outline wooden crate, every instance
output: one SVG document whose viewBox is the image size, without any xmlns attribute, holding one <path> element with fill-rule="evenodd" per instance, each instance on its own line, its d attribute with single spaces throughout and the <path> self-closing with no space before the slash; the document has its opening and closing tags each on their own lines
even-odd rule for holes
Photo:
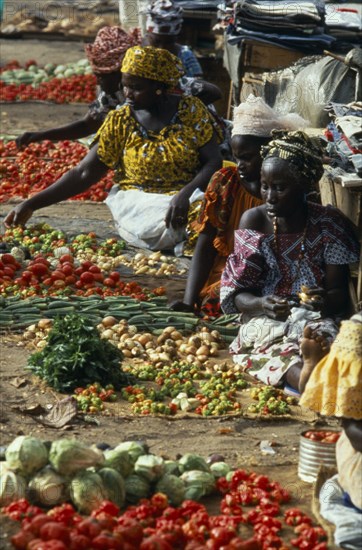
<svg viewBox="0 0 362 550">
<path fill-rule="evenodd" d="M 305 54 L 299 51 L 287 49 L 280 46 L 255 42 L 251 40 L 245 40 L 243 43 L 242 65 L 244 70 L 243 72 L 250 72 L 261 73 L 267 70 L 278 70 L 290 66 L 292 63 L 305 56 Z"/>
</svg>

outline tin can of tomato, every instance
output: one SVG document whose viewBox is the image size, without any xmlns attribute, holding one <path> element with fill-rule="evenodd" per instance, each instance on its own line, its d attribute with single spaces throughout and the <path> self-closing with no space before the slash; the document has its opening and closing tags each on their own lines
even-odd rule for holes
<svg viewBox="0 0 362 550">
<path fill-rule="evenodd" d="M 336 442 L 341 432 L 337 431 L 327 430 L 318 431 L 314 430 L 303 431 L 300 437 L 298 472 L 298 477 L 305 482 L 312 483 L 317 479 L 318 471 L 322 465 L 331 468 L 336 468 Z M 324 438 L 322 434 L 326 434 Z"/>
</svg>

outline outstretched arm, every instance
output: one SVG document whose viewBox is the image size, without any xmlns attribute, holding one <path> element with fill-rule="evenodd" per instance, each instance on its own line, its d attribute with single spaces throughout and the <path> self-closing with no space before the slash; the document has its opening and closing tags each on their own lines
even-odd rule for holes
<svg viewBox="0 0 362 550">
<path fill-rule="evenodd" d="M 99 181 L 108 170 L 107 166 L 100 161 L 97 154 L 98 146 L 94 146 L 76 167 L 70 170 L 48 188 L 30 198 L 23 202 L 11 211 L 4 220 L 5 226 L 9 227 L 14 225 L 25 224 L 32 215 L 34 211 L 59 202 L 83 192 L 95 183 Z"/>
<path fill-rule="evenodd" d="M 33 142 L 37 142 L 45 140 L 57 141 L 60 140 L 73 140 L 86 137 L 98 131 L 102 124 L 102 121 L 91 117 L 88 112 L 83 118 L 75 122 L 59 127 L 37 132 L 26 132 L 16 139 L 16 143 L 17 147 L 25 146 Z"/>
<path fill-rule="evenodd" d="M 165 219 L 166 227 L 172 226 L 175 227 L 185 225 L 190 204 L 189 199 L 194 191 L 198 188 L 204 192 L 213 174 L 222 167 L 222 157 L 215 137 L 211 137 L 213 138 L 199 150 L 199 156 L 201 167 L 195 177 L 176 194 L 171 201 L 170 206 Z"/>
<path fill-rule="evenodd" d="M 213 241 L 216 234 L 216 229 L 211 224 L 207 223 L 204 230 L 200 233 L 195 248 L 187 280 L 183 301 L 178 301 L 171 304 L 171 308 L 177 311 L 193 311 L 199 299 L 199 294 L 207 280 L 215 260 L 217 252 L 213 244 Z"/>
</svg>

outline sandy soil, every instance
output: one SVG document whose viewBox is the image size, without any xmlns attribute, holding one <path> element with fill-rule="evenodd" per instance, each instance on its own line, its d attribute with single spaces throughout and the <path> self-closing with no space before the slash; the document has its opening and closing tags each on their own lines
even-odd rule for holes
<svg viewBox="0 0 362 550">
<path fill-rule="evenodd" d="M 293 503 L 309 511 L 313 487 L 297 479 L 299 436 L 312 423 L 297 416 L 291 419 L 248 419 L 240 417 L 213 419 L 205 419 L 194 416 L 168 418 L 131 416 L 127 406 L 112 406 L 113 415 L 96 417 L 100 424 L 91 424 L 80 419 L 61 430 L 47 428 L 40 424 L 33 415 L 26 413 L 32 407 L 39 404 L 45 407 L 53 405 L 63 397 L 50 389 L 43 387 L 24 370 L 30 352 L 20 345 L 18 337 L 3 335 L 0 367 L 2 383 L 0 389 L 0 445 L 5 446 L 17 435 L 29 433 L 49 441 L 61 437 L 75 437 L 89 443 L 104 442 L 113 445 L 128 439 L 146 440 L 152 452 L 174 458 L 180 453 L 197 452 L 205 456 L 213 452 L 221 452 L 232 466 L 250 468 L 266 474 L 279 481 L 293 492 Z M 40 211 L 33 219 L 34 223 L 44 221 L 71 234 L 92 229 L 101 237 L 114 236 L 115 232 L 110 215 L 105 205 L 63 203 Z M 38 129 L 53 123 L 61 124 L 82 115 L 87 108 L 83 106 L 61 106 L 32 104 L 6 105 L 2 104 L 1 133 L 18 134 L 25 130 Z M 32 41 L 17 41 L 15 49 L 13 41 L 2 41 L 2 63 L 15 57 L 21 61 L 31 57 L 41 63 L 51 61 L 59 62 L 70 59 L 70 51 L 76 60 L 83 55 L 81 45 Z M 185 279 L 163 281 L 146 278 L 140 280 L 144 286 L 158 286 L 164 282 L 170 299 L 181 297 Z M 275 444 L 275 455 L 263 455 L 260 450 L 261 440 L 272 440 Z M 10 548 L 8 541 L 11 526 L 6 522 L 1 529 L 0 548 Z M 2 204 L 0 211 L 1 218 L 9 211 L 10 204 Z"/>
</svg>

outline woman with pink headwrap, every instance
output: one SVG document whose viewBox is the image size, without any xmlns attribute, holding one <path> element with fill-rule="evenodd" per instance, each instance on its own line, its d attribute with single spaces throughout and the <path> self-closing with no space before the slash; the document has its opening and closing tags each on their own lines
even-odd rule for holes
<svg viewBox="0 0 362 550">
<path fill-rule="evenodd" d="M 128 33 L 120 27 L 114 26 L 107 26 L 100 29 L 93 43 L 85 45 L 85 51 L 99 87 L 99 93 L 97 98 L 89 107 L 87 114 L 81 119 L 64 126 L 36 132 L 26 132 L 16 139 L 17 147 L 44 140 L 56 140 L 77 139 L 86 137 L 98 131 L 109 111 L 115 109 L 117 105 L 123 103 L 124 99 L 120 90 L 121 86 L 121 74 L 120 69 L 124 55 L 129 47 L 139 44 L 141 40 L 140 31 L 135 29 Z"/>
</svg>

